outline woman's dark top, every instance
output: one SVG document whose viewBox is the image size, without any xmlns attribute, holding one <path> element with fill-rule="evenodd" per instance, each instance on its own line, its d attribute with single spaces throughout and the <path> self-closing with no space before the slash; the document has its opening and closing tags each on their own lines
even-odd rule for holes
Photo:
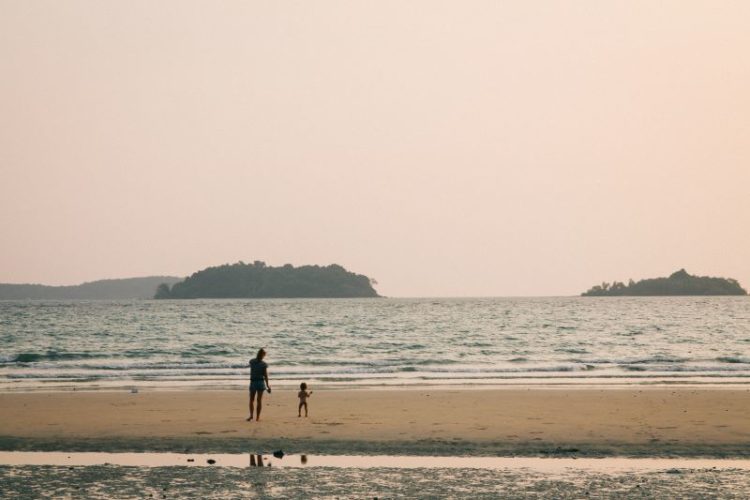
<svg viewBox="0 0 750 500">
<path fill-rule="evenodd" d="M 263 381 L 266 374 L 267 363 L 256 358 L 254 358 L 249 361 L 251 372 L 250 377 L 251 381 Z"/>
</svg>

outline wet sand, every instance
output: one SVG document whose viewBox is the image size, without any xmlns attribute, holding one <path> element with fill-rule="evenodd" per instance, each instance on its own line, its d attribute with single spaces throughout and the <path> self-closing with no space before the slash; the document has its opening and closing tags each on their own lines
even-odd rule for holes
<svg viewBox="0 0 750 500">
<path fill-rule="evenodd" d="M 243 391 L 107 392 L 25 393 L 0 393 L 0 448 L 34 450 L 167 451 L 266 451 L 272 447 L 284 447 L 294 452 L 430 454 L 552 454 L 664 456 L 750 456 L 750 389 L 500 389 L 458 390 L 423 388 L 402 390 L 316 390 L 310 400 L 310 418 L 297 418 L 296 391 L 280 390 L 265 396 L 261 422 L 247 422 L 247 393 Z"/>
<path fill-rule="evenodd" d="M 746 499 L 750 493 L 750 476 L 745 470 L 686 470 L 679 473 L 642 471 L 618 474 L 604 474 L 575 470 L 561 476 L 551 476 L 545 472 L 513 470 L 507 471 L 474 469 L 312 468 L 279 468 L 275 462 L 271 467 L 232 468 L 228 467 L 138 467 L 94 466 L 90 467 L 0 466 L 0 490 L 9 498 L 76 498 L 86 499 L 203 498 L 207 499 L 244 498 L 394 498 L 550 499 L 615 498 Z"/>
</svg>

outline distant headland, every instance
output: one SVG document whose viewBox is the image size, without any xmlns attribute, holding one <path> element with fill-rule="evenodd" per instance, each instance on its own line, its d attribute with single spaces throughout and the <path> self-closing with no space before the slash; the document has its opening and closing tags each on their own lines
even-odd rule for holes
<svg viewBox="0 0 750 500">
<path fill-rule="evenodd" d="M 262 260 L 249 264 L 242 262 L 206 268 L 171 286 L 167 283 L 159 284 L 154 299 L 232 298 L 353 298 L 380 297 L 372 286 L 376 281 L 363 275 L 350 272 L 336 264 L 326 266 L 310 265 L 295 267 L 290 264 L 277 267 L 267 266 Z"/>
<path fill-rule="evenodd" d="M 666 278 L 660 278 L 646 279 L 636 282 L 632 280 L 626 285 L 622 282 L 604 283 L 595 286 L 582 294 L 582 296 L 676 296 L 731 295 L 747 295 L 747 291 L 741 287 L 737 280 L 724 278 L 695 276 L 688 273 L 683 268 Z"/>
<path fill-rule="evenodd" d="M 0 284 L 0 300 L 116 300 L 145 299 L 153 297 L 154 291 L 160 283 L 172 284 L 182 280 L 182 278 L 169 276 L 150 276 L 144 277 L 117 279 L 108 279 L 89 282 L 78 285 L 66 286 L 51 286 L 39 284 Z"/>
</svg>

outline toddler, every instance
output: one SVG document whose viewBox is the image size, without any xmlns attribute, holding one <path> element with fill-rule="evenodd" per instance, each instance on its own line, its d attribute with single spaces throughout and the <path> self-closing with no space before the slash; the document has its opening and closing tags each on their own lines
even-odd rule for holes
<svg viewBox="0 0 750 500">
<path fill-rule="evenodd" d="M 298 413 L 298 417 L 301 417 L 301 411 L 304 406 L 305 416 L 306 418 L 308 415 L 308 408 L 307 399 L 312 393 L 312 391 L 308 392 L 307 389 L 307 384 L 303 382 L 300 385 L 300 390 L 298 393 L 299 402 Z"/>
</svg>

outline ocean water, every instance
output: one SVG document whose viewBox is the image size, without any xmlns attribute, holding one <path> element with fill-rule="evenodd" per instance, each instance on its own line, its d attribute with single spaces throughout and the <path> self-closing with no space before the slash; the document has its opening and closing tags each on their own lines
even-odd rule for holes
<svg viewBox="0 0 750 500">
<path fill-rule="evenodd" d="M 275 385 L 296 384 L 303 380 L 318 386 L 387 386 L 417 384 L 650 384 L 655 383 L 750 384 L 750 299 L 742 297 L 564 298 L 394 299 L 125 301 L 0 301 L 0 390 L 17 390 L 146 386 L 168 387 L 181 386 L 231 387 L 247 384 L 247 363 L 260 346 L 267 348 L 270 376 Z"/>
</svg>

